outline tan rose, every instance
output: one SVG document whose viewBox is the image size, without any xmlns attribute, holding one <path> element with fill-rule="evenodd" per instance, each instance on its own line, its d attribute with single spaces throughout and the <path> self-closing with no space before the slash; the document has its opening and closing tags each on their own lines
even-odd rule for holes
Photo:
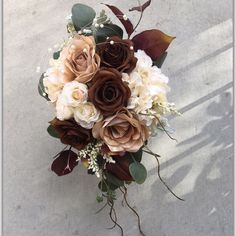
<svg viewBox="0 0 236 236">
<path fill-rule="evenodd" d="M 86 83 L 91 80 L 99 68 L 100 66 L 100 57 L 95 53 L 96 48 L 96 44 L 93 36 L 76 35 L 73 39 L 70 40 L 66 47 L 64 47 L 60 54 L 59 61 L 61 61 L 64 66 L 62 69 L 63 82 L 67 82 L 75 80 L 81 83 Z"/>
<path fill-rule="evenodd" d="M 132 152 L 137 152 L 142 146 L 149 136 L 148 130 L 144 123 L 132 114 L 126 109 L 122 109 L 115 115 L 95 124 L 92 131 L 94 138 L 103 140 L 112 152 L 121 152 L 125 151 Z"/>
</svg>

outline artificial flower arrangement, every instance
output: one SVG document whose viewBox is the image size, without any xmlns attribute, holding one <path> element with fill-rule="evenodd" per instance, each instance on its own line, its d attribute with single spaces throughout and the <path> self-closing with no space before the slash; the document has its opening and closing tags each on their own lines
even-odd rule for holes
<svg viewBox="0 0 236 236">
<path fill-rule="evenodd" d="M 143 16 L 144 10 L 151 4 L 151 0 L 128 11 L 139 11 L 140 19 L 135 27 L 130 19 L 115 6 L 103 4 L 112 11 L 122 24 L 127 33 L 127 37 L 123 37 L 123 31 L 121 27 L 111 22 L 104 9 L 98 16 L 91 7 L 81 4 L 75 4 L 72 8 L 72 13 L 68 19 L 67 29 L 69 37 L 54 54 L 50 62 L 50 66 L 40 78 L 38 87 L 39 93 L 55 108 L 55 118 L 51 120 L 47 130 L 50 135 L 58 139 L 67 146 L 55 156 L 51 168 L 59 177 L 68 174 L 80 163 L 88 170 L 88 174 L 94 175 L 99 179 L 98 186 L 101 192 L 97 197 L 97 202 L 105 202 L 105 206 L 110 207 L 110 217 L 114 224 L 120 228 L 123 236 L 123 228 L 118 224 L 114 205 L 116 198 L 117 189 L 123 194 L 125 203 L 137 216 L 140 233 L 144 235 L 141 229 L 139 215 L 130 205 L 127 200 L 127 186 L 133 183 L 143 184 L 147 176 L 147 170 L 141 162 L 143 152 L 152 155 L 157 161 L 159 178 L 173 195 L 182 200 L 172 192 L 160 176 L 160 170 L 159 155 L 151 151 L 147 145 L 150 137 L 156 135 L 161 129 L 171 137 L 166 129 L 167 121 L 164 115 L 168 113 L 178 113 L 173 103 L 169 103 L 166 95 L 169 90 L 167 77 L 161 72 L 160 68 L 167 55 L 166 50 L 174 38 L 156 29 L 147 30 L 137 34 L 136 30 Z"/>
</svg>

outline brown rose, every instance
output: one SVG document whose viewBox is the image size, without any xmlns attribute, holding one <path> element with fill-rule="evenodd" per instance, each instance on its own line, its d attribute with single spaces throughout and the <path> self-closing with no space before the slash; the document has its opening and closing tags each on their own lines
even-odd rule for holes
<svg viewBox="0 0 236 236">
<path fill-rule="evenodd" d="M 62 51 L 58 60 L 64 65 L 63 73 L 62 74 L 64 82 L 68 82 L 74 80 L 79 81 L 77 82 L 85 83 L 91 80 L 99 68 L 100 66 L 100 60 L 99 56 L 95 53 L 96 48 L 95 39 L 91 36 L 76 35 L 73 39 L 71 39 L 66 47 Z"/>
<path fill-rule="evenodd" d="M 84 128 L 78 125 L 73 119 L 64 121 L 62 121 L 56 118 L 53 119 L 53 120 L 49 122 L 55 129 L 58 134 L 60 138 L 62 143 L 70 145 L 75 148 L 79 150 L 81 150 L 83 148 L 91 141 L 92 137 L 91 130 L 87 129 Z"/>
<path fill-rule="evenodd" d="M 98 71 L 92 81 L 92 84 L 88 91 L 89 99 L 95 106 L 97 108 L 101 111 L 102 115 L 107 116 L 114 114 L 123 107 L 126 107 L 128 103 L 128 99 L 129 99 L 131 95 L 131 91 L 126 83 L 122 81 L 122 75 L 116 69 L 107 68 L 106 69 Z"/>
<path fill-rule="evenodd" d="M 102 139 L 112 152 L 121 152 L 125 151 L 132 152 L 137 152 L 142 146 L 149 136 L 149 132 L 147 128 L 143 122 L 139 120 L 132 114 L 126 109 L 122 109 L 115 115 L 95 124 L 92 131 L 93 135 L 96 139 Z"/>
<path fill-rule="evenodd" d="M 137 62 L 137 58 L 134 57 L 133 42 L 130 40 L 123 40 L 117 36 L 113 36 L 115 37 L 112 37 L 105 43 L 98 45 L 97 50 L 99 55 L 101 59 L 101 66 L 107 67 L 110 68 L 114 68 L 121 72 L 123 72 L 130 73 L 135 67 Z"/>
</svg>

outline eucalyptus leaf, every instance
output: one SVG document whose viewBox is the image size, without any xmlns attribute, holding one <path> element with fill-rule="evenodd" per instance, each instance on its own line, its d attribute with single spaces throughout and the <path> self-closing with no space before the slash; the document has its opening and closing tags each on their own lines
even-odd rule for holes
<svg viewBox="0 0 236 236">
<path fill-rule="evenodd" d="M 103 28 L 99 28 L 95 30 L 94 35 L 95 35 L 96 43 L 98 43 L 105 42 L 107 39 L 107 37 L 118 36 L 121 38 L 123 38 L 123 30 L 118 26 L 114 24 L 105 24 Z"/>
<path fill-rule="evenodd" d="M 153 65 L 158 66 L 156 67 L 161 68 L 166 58 L 168 53 L 166 51 L 162 56 L 155 61 L 153 61 Z"/>
<path fill-rule="evenodd" d="M 59 136 L 55 129 L 52 125 L 49 125 L 48 129 L 47 127 L 47 133 L 48 131 L 49 135 L 55 138 L 59 138 Z"/>
<path fill-rule="evenodd" d="M 93 8 L 90 7 L 86 5 L 78 3 L 79 4 L 75 4 L 72 8 L 72 21 L 76 31 L 78 31 L 82 28 L 85 27 L 89 27 L 91 26 L 96 15 L 96 13 Z"/>
<path fill-rule="evenodd" d="M 141 184 L 145 182 L 147 175 L 147 171 L 145 167 L 141 163 L 137 162 L 134 162 L 130 164 L 129 169 L 131 175 L 138 184 Z"/>
<path fill-rule="evenodd" d="M 54 52 L 53 55 L 53 59 L 56 60 L 60 57 L 60 52 L 62 51 L 56 51 L 58 52 Z"/>
<path fill-rule="evenodd" d="M 50 99 L 48 97 L 47 93 L 45 92 L 45 88 L 43 82 L 44 77 L 44 73 L 43 73 L 40 78 L 39 80 L 38 87 L 38 91 L 40 95 L 48 101 L 50 101 Z"/>
</svg>

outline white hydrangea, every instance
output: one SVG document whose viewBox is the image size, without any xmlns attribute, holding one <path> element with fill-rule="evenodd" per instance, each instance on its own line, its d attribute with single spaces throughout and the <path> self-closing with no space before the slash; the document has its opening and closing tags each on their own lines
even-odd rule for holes
<svg viewBox="0 0 236 236">
<path fill-rule="evenodd" d="M 127 82 L 131 91 L 131 97 L 129 101 L 128 108 L 133 110 L 139 115 L 141 120 L 145 121 L 147 126 L 152 126 L 157 123 L 157 121 L 154 116 L 141 115 L 146 114 L 151 112 L 155 114 L 157 113 L 154 107 L 157 104 L 163 104 L 167 103 L 166 94 L 169 90 L 168 83 L 168 78 L 162 73 L 160 69 L 153 65 L 152 59 L 142 50 L 138 50 L 135 54 L 135 57 L 138 59 L 136 67 L 130 74 L 123 73 L 123 80 Z"/>
<path fill-rule="evenodd" d="M 123 80 L 128 82 L 129 86 L 131 90 L 131 97 L 128 108 L 133 109 L 138 113 L 140 113 L 152 108 L 153 104 L 158 102 L 158 100 L 166 94 L 169 89 L 168 85 L 168 78 L 162 73 L 160 69 L 153 65 L 152 59 L 142 50 L 138 50 L 135 54 L 135 57 L 138 59 L 136 67 L 131 73 L 130 75 L 123 73 Z"/>
</svg>

